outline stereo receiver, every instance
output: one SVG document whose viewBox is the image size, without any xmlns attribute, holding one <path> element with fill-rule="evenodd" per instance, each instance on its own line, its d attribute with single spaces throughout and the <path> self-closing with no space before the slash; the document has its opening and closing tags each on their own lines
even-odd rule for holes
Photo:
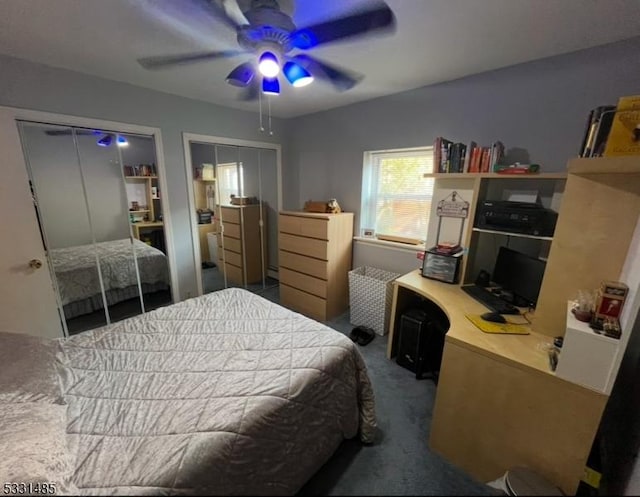
<svg viewBox="0 0 640 497">
<path fill-rule="evenodd" d="M 553 236 L 558 213 L 539 204 L 532 203 L 508 201 L 497 201 L 487 200 L 479 203 L 475 226 L 481 228 L 537 236 Z"/>
</svg>

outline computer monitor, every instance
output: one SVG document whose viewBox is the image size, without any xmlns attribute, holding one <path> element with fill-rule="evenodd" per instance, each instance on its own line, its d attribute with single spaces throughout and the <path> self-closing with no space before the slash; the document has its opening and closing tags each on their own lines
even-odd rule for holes
<svg viewBox="0 0 640 497">
<path fill-rule="evenodd" d="M 492 277 L 494 282 L 502 287 L 503 291 L 510 292 L 514 295 L 515 305 L 525 306 L 530 305 L 535 307 L 540 290 L 546 265 L 544 261 L 503 246 L 501 246 L 496 261 Z"/>
</svg>

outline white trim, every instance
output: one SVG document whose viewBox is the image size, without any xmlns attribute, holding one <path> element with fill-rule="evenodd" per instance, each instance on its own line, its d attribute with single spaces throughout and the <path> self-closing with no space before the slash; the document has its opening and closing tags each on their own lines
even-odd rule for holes
<svg viewBox="0 0 640 497">
<path fill-rule="evenodd" d="M 356 236 L 352 239 L 359 244 L 375 246 L 387 249 L 400 251 L 407 252 L 421 252 L 426 250 L 425 245 L 423 244 L 415 245 L 411 245 L 398 242 L 368 238 L 366 237 Z"/>
<path fill-rule="evenodd" d="M 17 108 L 0 106 L 0 111 L 8 113 L 14 121 L 21 120 L 44 123 L 70 126 L 103 129 L 125 133 L 149 135 L 154 138 L 157 165 L 158 181 L 163 195 L 162 199 L 163 215 L 163 226 L 169 261 L 169 269 L 170 273 L 172 298 L 173 302 L 178 302 L 179 291 L 175 257 L 174 242 L 170 213 L 163 146 L 161 132 L 159 128 L 98 119 Z"/>
<path fill-rule="evenodd" d="M 199 143 L 215 145 L 225 145 L 274 150 L 276 154 L 277 176 L 277 204 L 278 211 L 282 211 L 282 170 L 281 145 L 273 143 L 214 136 L 183 132 L 183 145 L 184 153 L 188 195 L 188 200 L 190 215 L 193 250 L 193 260 L 196 273 L 196 280 L 198 295 L 203 295 L 201 256 L 200 248 L 198 227 L 195 204 L 193 182 L 193 173 L 190 143 Z"/>
</svg>

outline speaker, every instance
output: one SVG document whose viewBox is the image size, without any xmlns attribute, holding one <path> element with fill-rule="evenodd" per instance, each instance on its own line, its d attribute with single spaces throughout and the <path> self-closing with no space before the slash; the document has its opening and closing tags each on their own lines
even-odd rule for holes
<svg viewBox="0 0 640 497">
<path fill-rule="evenodd" d="M 425 372 L 431 373 L 432 378 L 436 381 L 439 372 L 444 344 L 444 335 L 446 331 L 441 330 L 436 319 L 430 316 L 424 309 L 413 309 L 401 314 L 398 344 L 396 359 L 397 364 L 415 373 L 417 379 L 422 379 Z"/>
</svg>

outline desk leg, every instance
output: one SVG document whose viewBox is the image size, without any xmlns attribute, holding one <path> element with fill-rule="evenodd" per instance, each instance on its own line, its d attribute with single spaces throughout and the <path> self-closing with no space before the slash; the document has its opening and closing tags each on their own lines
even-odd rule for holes
<svg viewBox="0 0 640 497">
<path fill-rule="evenodd" d="M 394 347 L 395 330 L 397 326 L 398 316 L 397 318 L 398 301 L 399 285 L 395 284 L 393 286 L 393 295 L 390 318 L 389 323 L 389 329 L 387 349 L 387 358 L 390 359 L 393 357 Z"/>
</svg>

